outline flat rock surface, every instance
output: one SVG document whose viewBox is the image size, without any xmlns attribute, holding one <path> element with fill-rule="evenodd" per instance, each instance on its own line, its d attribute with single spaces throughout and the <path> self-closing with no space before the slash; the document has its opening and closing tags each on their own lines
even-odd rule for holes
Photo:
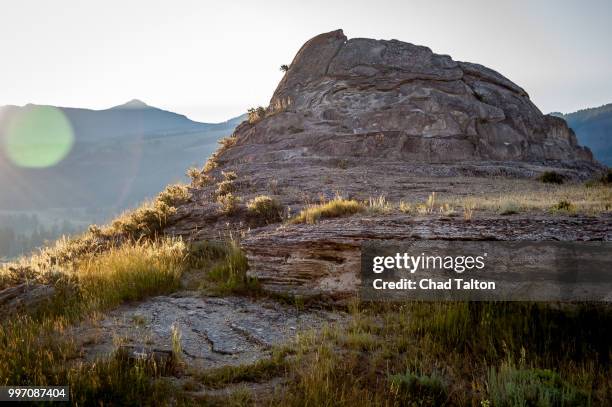
<svg viewBox="0 0 612 407">
<path fill-rule="evenodd" d="M 300 332 L 320 328 L 325 324 L 343 320 L 345 314 L 326 311 L 310 310 L 301 310 L 269 300 L 257 300 L 241 297 L 198 297 L 189 292 L 176 295 L 155 297 L 141 303 L 122 307 L 110 313 L 101 320 L 81 325 L 75 329 L 74 334 L 83 347 L 84 357 L 91 360 L 98 356 L 105 356 L 120 344 L 142 347 L 148 350 L 172 350 L 173 326 L 180 331 L 183 356 L 188 364 L 206 368 L 251 363 L 268 355 L 272 346 L 290 341 Z"/>
</svg>

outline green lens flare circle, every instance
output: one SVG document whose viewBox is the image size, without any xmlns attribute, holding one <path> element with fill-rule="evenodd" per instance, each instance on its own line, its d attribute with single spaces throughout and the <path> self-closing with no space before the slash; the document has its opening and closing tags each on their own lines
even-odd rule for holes
<svg viewBox="0 0 612 407">
<path fill-rule="evenodd" d="M 74 143 L 74 136 L 71 124 L 60 109 L 49 106 L 29 106 L 22 109 L 9 123 L 6 134 L 6 151 L 9 158 L 17 166 L 29 168 L 44 168 L 54 166 L 66 157 L 71 150 Z"/>
</svg>

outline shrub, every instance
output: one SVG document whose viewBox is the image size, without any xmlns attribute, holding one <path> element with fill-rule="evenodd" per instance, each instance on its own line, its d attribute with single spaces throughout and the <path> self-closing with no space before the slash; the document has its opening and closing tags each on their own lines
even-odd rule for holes
<svg viewBox="0 0 612 407">
<path fill-rule="evenodd" d="M 204 173 L 204 171 L 196 168 L 192 167 L 187 170 L 186 174 L 191 180 L 191 186 L 195 188 L 201 188 L 212 183 L 212 177 Z"/>
<path fill-rule="evenodd" d="M 191 198 L 186 185 L 177 184 L 168 186 L 165 190 L 160 193 L 154 201 L 145 203 L 134 210 L 126 212 L 112 222 L 110 227 L 104 231 L 108 233 L 117 233 L 130 239 L 153 238 L 157 236 L 164 228 L 167 224 L 168 218 L 176 212 L 176 206 L 186 202 Z"/>
<path fill-rule="evenodd" d="M 305 223 L 314 224 L 321 218 L 331 218 L 350 215 L 364 211 L 366 207 L 355 200 L 348 200 L 338 197 L 328 202 L 310 206 L 304 209 L 295 217 L 291 219 L 291 223 Z"/>
<path fill-rule="evenodd" d="M 540 175 L 539 180 L 544 183 L 561 184 L 563 184 L 564 180 L 564 177 L 560 174 L 556 172 L 552 171 L 546 171 Z"/>
<path fill-rule="evenodd" d="M 266 110 L 264 107 L 260 106 L 256 108 L 252 108 L 248 109 L 248 123 L 253 124 L 257 123 L 266 117 Z"/>
<path fill-rule="evenodd" d="M 177 184 L 167 186 L 165 190 L 160 193 L 157 197 L 157 201 L 165 204 L 169 206 L 177 206 L 184 203 L 188 201 L 190 197 L 190 194 L 186 185 Z"/>
<path fill-rule="evenodd" d="M 235 181 L 237 178 L 237 174 L 233 171 L 222 171 L 222 175 L 225 181 Z"/>
<path fill-rule="evenodd" d="M 601 179 L 600 179 L 603 184 L 612 184 L 612 169 L 608 169 L 607 173 L 603 175 L 602 175 Z"/>
<path fill-rule="evenodd" d="M 116 219 L 111 224 L 111 233 L 116 233 L 124 236 L 130 239 L 137 240 L 143 238 L 153 238 L 160 234 L 166 225 L 168 217 L 173 215 L 177 209 L 160 201 L 155 202 L 149 202 L 145 203 L 135 210 L 125 213 Z"/>
<path fill-rule="evenodd" d="M 394 395 L 401 405 L 410 405 L 410 401 L 419 400 L 420 405 L 442 405 L 447 399 L 447 390 L 441 378 L 434 374 L 430 375 L 421 375 L 413 373 L 408 370 L 403 374 L 398 374 L 390 376 L 390 381 L 391 393 Z"/>
<path fill-rule="evenodd" d="M 285 64 L 284 64 L 280 66 L 280 70 L 283 72 L 287 72 L 289 70 L 289 66 Z"/>
<path fill-rule="evenodd" d="M 576 211 L 576 207 L 569 201 L 565 200 L 561 200 L 551 208 L 553 212 L 558 211 L 572 212 L 572 213 Z"/>
<path fill-rule="evenodd" d="M 213 170 L 218 167 L 218 152 L 214 152 L 209 158 L 205 164 L 203 168 L 203 173 L 207 173 Z"/>
<path fill-rule="evenodd" d="M 489 396 L 494 406 L 504 407 L 519 406 L 576 406 L 589 405 L 587 395 L 568 384 L 564 382 L 558 374 L 552 371 L 545 369 L 519 368 L 503 363 L 499 370 L 491 369 L 488 376 L 488 390 Z"/>
<path fill-rule="evenodd" d="M 217 198 L 217 201 L 220 205 L 219 211 L 225 215 L 232 215 L 238 210 L 239 198 L 234 195 L 230 192 L 223 195 L 219 195 Z"/>
<path fill-rule="evenodd" d="M 229 136 L 221 139 L 217 142 L 221 145 L 220 150 L 222 152 L 226 150 L 235 145 L 237 141 L 237 137 L 233 134 Z"/>
<path fill-rule="evenodd" d="M 283 207 L 277 200 L 268 196 L 262 195 L 254 198 L 247 203 L 247 209 L 250 215 L 267 223 L 279 222 L 282 218 Z"/>
<path fill-rule="evenodd" d="M 219 196 L 226 195 L 235 191 L 235 186 L 233 182 L 234 181 L 223 180 L 217 184 L 216 194 Z"/>
</svg>

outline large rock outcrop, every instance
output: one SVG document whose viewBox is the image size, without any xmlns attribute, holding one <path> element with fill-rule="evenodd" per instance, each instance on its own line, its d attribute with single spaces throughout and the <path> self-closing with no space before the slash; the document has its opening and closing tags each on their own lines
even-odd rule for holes
<svg viewBox="0 0 612 407">
<path fill-rule="evenodd" d="M 340 29 L 311 39 L 299 51 L 276 90 L 267 109 L 267 117 L 255 125 L 245 123 L 237 129 L 237 146 L 219 159 L 223 160 L 270 161 L 318 157 L 360 157 L 418 163 L 446 164 L 489 161 L 546 163 L 589 170 L 594 162 L 590 150 L 578 145 L 575 136 L 562 119 L 542 114 L 523 89 L 492 69 L 477 64 L 455 61 L 449 56 L 435 54 L 428 48 L 394 40 L 388 41 L 357 38 L 348 40 Z"/>
<path fill-rule="evenodd" d="M 272 195 L 293 215 L 306 205 L 339 195 L 360 201 L 382 196 L 389 202 L 422 202 L 434 191 L 443 196 L 468 197 L 486 194 L 505 194 L 529 183 L 514 178 L 533 178 L 545 171 L 555 170 L 568 179 L 585 179 L 603 169 L 588 149 L 578 145 L 575 136 L 562 119 L 542 114 L 529 98 L 525 90 L 493 70 L 477 64 L 454 61 L 451 57 L 435 54 L 427 48 L 397 41 L 346 38 L 340 29 L 313 38 L 301 48 L 277 88 L 264 114 L 242 123 L 217 152 L 205 172 L 203 186 L 194 187 L 192 201 L 180 207 L 166 232 L 195 240 L 220 238 L 249 230 L 242 243 L 248 257 L 251 275 L 256 276 L 266 289 L 304 295 L 321 295 L 341 298 L 354 294 L 359 270 L 359 245 L 365 239 L 551 239 L 610 240 L 609 221 L 583 219 L 533 223 L 531 216 L 520 219 L 484 219 L 466 223 L 460 216 L 437 221 L 431 217 L 414 219 L 404 213 L 328 220 L 316 225 L 274 225 L 267 227 L 252 222 L 243 204 L 257 195 Z M 219 190 L 230 190 L 226 177 L 228 170 L 237 173 L 231 189 L 242 201 L 234 213 L 220 215 Z M 543 185 L 531 183 L 533 193 Z"/>
</svg>

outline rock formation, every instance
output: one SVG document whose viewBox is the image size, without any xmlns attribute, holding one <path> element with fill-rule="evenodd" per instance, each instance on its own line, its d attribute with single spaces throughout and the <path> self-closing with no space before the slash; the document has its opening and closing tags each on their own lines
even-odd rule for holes
<svg viewBox="0 0 612 407">
<path fill-rule="evenodd" d="M 469 224 L 453 225 L 449 219 L 435 224 L 429 219 L 381 216 L 370 220 L 338 219 L 311 226 L 305 225 L 260 227 L 249 223 L 243 204 L 257 195 L 272 195 L 294 213 L 309 203 L 331 198 L 336 194 L 360 200 L 381 196 L 392 202 L 423 200 L 433 191 L 461 196 L 504 191 L 505 186 L 496 177 L 533 178 L 545 171 L 555 170 L 568 179 L 585 179 L 603 169 L 588 149 L 578 145 L 574 134 L 562 119 L 542 114 L 523 89 L 498 73 L 481 65 L 455 61 L 449 56 L 435 54 L 430 49 L 394 40 L 349 39 L 339 30 L 314 37 L 300 49 L 273 95 L 268 107 L 240 125 L 213 158 L 204 175 L 214 182 L 194 188 L 192 202 L 179 208 L 168 232 L 195 240 L 215 238 L 232 230 L 251 230 L 243 244 L 249 258 L 250 273 L 258 278 L 266 289 L 301 294 L 336 294 L 341 296 L 354 292 L 359 263 L 359 243 L 365 239 L 413 238 L 506 239 L 587 239 L 591 237 L 608 240 L 612 238 L 606 230 L 608 224 L 584 220 L 538 225 L 535 232 L 529 229 L 531 220 L 525 217 L 523 227 L 517 228 L 514 222 L 486 220 Z M 233 193 L 243 200 L 237 212 L 230 216 L 219 216 L 218 189 L 225 170 L 237 173 Z"/>
<path fill-rule="evenodd" d="M 311 39 L 300 49 L 272 97 L 265 119 L 255 125 L 245 123 L 235 132 L 238 138 L 236 147 L 222 156 L 220 160 L 273 161 L 320 157 L 360 157 L 416 163 L 431 163 L 444 164 L 481 161 L 494 161 L 542 163 L 549 161 L 564 161 L 563 166 L 574 166 L 582 160 L 585 170 L 595 162 L 588 148 L 578 146 L 573 131 L 559 118 L 542 114 L 523 89 L 493 70 L 478 64 L 454 61 L 450 56 L 435 54 L 428 48 L 394 40 L 388 41 L 357 38 L 348 40 L 340 29 Z"/>
</svg>

